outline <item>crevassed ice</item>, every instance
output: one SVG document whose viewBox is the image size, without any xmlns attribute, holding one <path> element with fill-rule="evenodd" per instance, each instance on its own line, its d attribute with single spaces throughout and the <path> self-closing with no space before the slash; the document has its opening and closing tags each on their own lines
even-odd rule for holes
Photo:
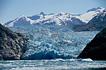
<svg viewBox="0 0 106 70">
<path fill-rule="evenodd" d="M 91 39 L 92 41 L 93 37 L 99 32 L 73 32 L 69 27 L 65 26 L 55 26 L 57 25 L 51 26 L 46 25 L 44 26 L 28 26 L 27 28 L 23 27 L 18 27 L 18 30 L 17 27 L 13 29 L 13 30 L 15 29 L 18 33 L 18 31 L 22 33 L 23 33 L 29 37 L 29 42 L 30 42 L 28 46 L 27 45 L 27 50 L 23 58 L 24 59 L 55 59 L 60 58 L 65 59 L 76 58 L 86 45 L 89 41 L 90 42 Z"/>
</svg>

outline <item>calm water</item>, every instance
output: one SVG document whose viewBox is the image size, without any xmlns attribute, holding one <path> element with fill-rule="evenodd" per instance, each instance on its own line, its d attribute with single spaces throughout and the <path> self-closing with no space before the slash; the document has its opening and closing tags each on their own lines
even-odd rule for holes
<svg viewBox="0 0 106 70">
<path fill-rule="evenodd" d="M 76 59 L 64 59 L 66 60 L 60 59 L 55 59 L 53 60 L 27 60 L 13 61 L 0 61 L 0 67 L 1 69 L 0 70 L 105 70 L 106 68 L 106 61 L 92 61 L 88 59 L 89 60 L 84 60 L 80 61 Z"/>
</svg>

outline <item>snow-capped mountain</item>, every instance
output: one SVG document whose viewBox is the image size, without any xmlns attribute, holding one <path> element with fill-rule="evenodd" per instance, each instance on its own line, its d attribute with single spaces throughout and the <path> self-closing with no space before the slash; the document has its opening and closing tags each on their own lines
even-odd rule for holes
<svg viewBox="0 0 106 70">
<path fill-rule="evenodd" d="M 106 27 L 106 9 L 104 9 L 102 13 L 97 14 L 94 18 L 89 21 L 88 24 L 85 25 L 73 26 L 73 30 L 76 31 L 100 31 Z"/>
<path fill-rule="evenodd" d="M 4 24 L 4 25 L 8 27 L 17 26 L 32 25 L 34 22 L 34 21 L 30 19 L 25 16 L 24 17 L 23 15 L 19 17 L 14 20 L 11 21 Z"/>
<path fill-rule="evenodd" d="M 103 12 L 94 17 L 88 24 L 95 23 L 103 21 L 106 21 L 106 9 L 104 10 L 103 11 Z"/>
<path fill-rule="evenodd" d="M 76 15 L 67 13 L 61 12 L 60 13 L 55 15 L 53 14 L 46 14 L 42 12 L 39 14 L 35 14 L 37 15 L 27 17 L 25 16 L 21 16 L 17 18 L 14 20 L 8 22 L 4 24 L 5 26 L 9 27 L 16 26 L 20 26 L 25 25 L 23 26 L 28 25 L 71 25 L 69 26 L 74 25 L 83 25 L 87 23 L 94 17 L 98 14 L 102 12 L 104 9 L 105 8 L 97 7 L 99 8 L 95 8 L 88 10 L 86 13 L 79 15 L 80 14 Z"/>
<path fill-rule="evenodd" d="M 60 12 L 60 13 L 55 15 L 51 14 L 49 14 L 47 15 L 43 13 L 44 14 L 39 14 L 40 19 L 39 17 L 39 19 L 35 19 L 34 22 L 35 20 L 35 24 L 38 23 L 36 24 L 45 25 L 52 25 L 50 24 L 59 25 L 65 25 L 74 24 L 74 25 L 81 24 L 86 24 L 77 18 L 75 18 L 75 16 L 71 14 Z M 34 20 L 32 18 L 29 19 L 31 19 Z M 37 16 L 36 14 L 35 16 Z M 34 17 L 33 15 L 32 17 Z M 75 22 L 76 22 L 77 23 L 75 23 Z"/>
<path fill-rule="evenodd" d="M 106 8 L 98 7 L 97 8 L 93 8 L 88 10 L 87 13 L 83 14 L 79 15 L 81 16 L 76 16 L 76 18 L 78 18 L 84 22 L 87 23 L 94 17 L 98 14 L 104 12 L 102 11 Z"/>
</svg>

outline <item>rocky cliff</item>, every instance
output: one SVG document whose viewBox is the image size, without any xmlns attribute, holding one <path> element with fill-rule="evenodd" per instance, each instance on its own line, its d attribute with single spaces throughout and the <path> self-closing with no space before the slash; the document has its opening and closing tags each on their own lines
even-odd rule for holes
<svg viewBox="0 0 106 70">
<path fill-rule="evenodd" d="M 27 41 L 25 37 L 26 36 L 21 35 L 23 34 L 17 33 L 16 33 L 5 27 L 0 24 L 0 60 L 20 60 L 24 53 L 25 53 L 26 49 Z"/>
<path fill-rule="evenodd" d="M 101 32 L 97 34 L 95 38 L 89 43 L 87 45 L 80 55 L 79 54 L 78 58 L 90 58 L 94 60 L 106 60 L 106 28 L 101 31 Z"/>
</svg>

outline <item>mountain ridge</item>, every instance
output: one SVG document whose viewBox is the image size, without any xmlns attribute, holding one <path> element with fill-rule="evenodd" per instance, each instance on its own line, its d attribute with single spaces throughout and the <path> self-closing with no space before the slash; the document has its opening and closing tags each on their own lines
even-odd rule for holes
<svg viewBox="0 0 106 70">
<path fill-rule="evenodd" d="M 106 9 L 104 10 L 103 11 L 103 12 L 99 14 L 89 21 L 88 24 L 84 25 L 77 25 L 73 26 L 73 30 L 76 31 L 100 31 L 106 27 Z"/>
<path fill-rule="evenodd" d="M 76 25 L 83 25 L 87 24 L 87 22 L 91 20 L 93 17 L 97 15 L 97 14 L 102 12 L 104 8 L 97 8 L 97 10 L 95 11 L 91 11 L 80 15 L 76 15 L 67 13 L 61 12 L 55 15 L 53 14 L 46 14 L 42 12 L 39 14 L 35 14 L 37 15 L 27 17 L 25 16 L 21 17 L 21 20 L 18 21 L 17 18 L 14 20 L 8 22 L 4 24 L 4 26 L 9 27 L 17 26 L 21 26 L 24 25 L 22 26 L 29 25 L 38 25 L 36 24 L 43 25 L 71 25 L 69 26 Z M 90 16 L 86 17 L 84 16 L 88 15 Z M 92 14 L 90 15 L 88 14 Z"/>
</svg>

